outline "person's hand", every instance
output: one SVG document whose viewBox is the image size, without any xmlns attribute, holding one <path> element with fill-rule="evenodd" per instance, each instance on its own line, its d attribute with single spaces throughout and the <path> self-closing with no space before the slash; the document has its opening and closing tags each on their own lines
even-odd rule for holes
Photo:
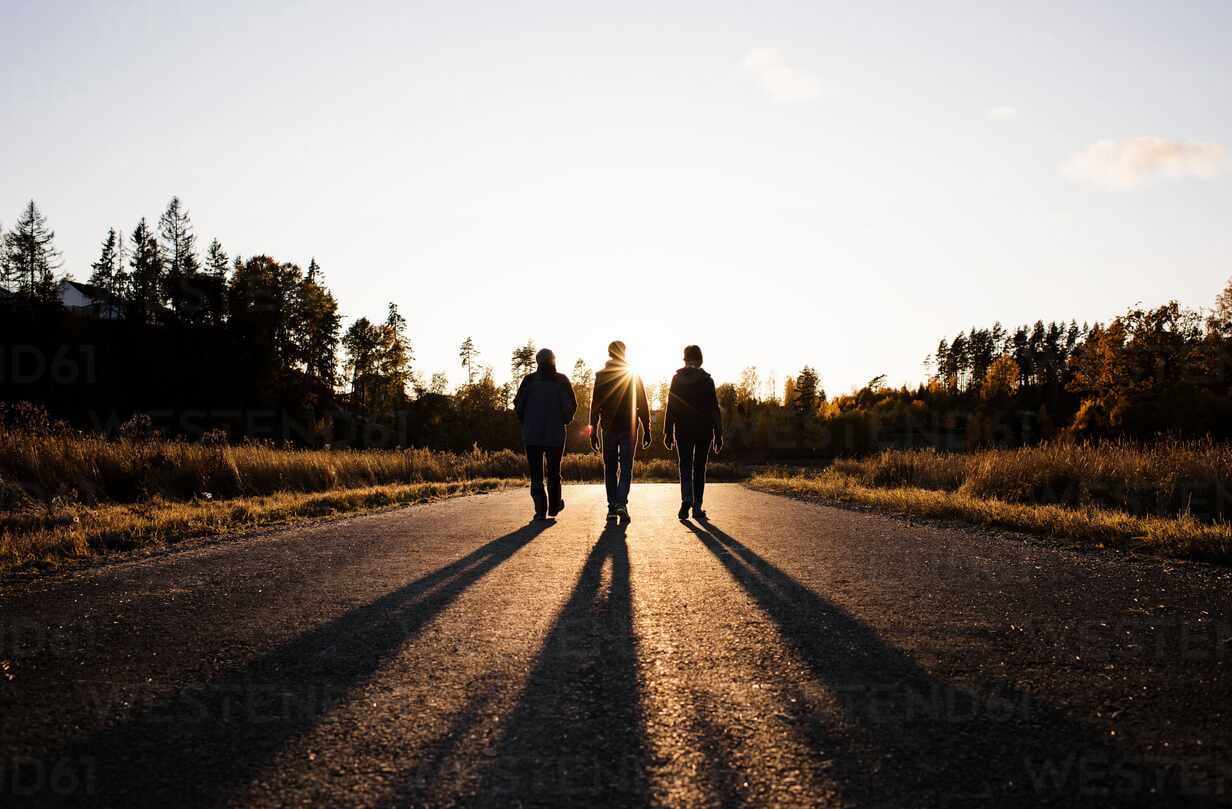
<svg viewBox="0 0 1232 809">
<path fill-rule="evenodd" d="M 715 454 L 719 454 L 722 451 L 724 444 L 722 436 L 721 435 L 716 437 L 713 443 L 713 446 Z"/>
<path fill-rule="evenodd" d="M 597 431 L 591 431 L 590 442 L 593 452 L 599 452 L 600 448 L 600 443 L 599 436 Z"/>
<path fill-rule="evenodd" d="M 663 442 L 665 447 L 669 451 L 673 449 L 673 445 L 672 436 L 669 434 L 665 434 Z"/>
<path fill-rule="evenodd" d="M 650 431 L 644 431 L 642 437 L 641 448 L 645 450 L 651 446 L 652 441 L 652 437 Z"/>
</svg>

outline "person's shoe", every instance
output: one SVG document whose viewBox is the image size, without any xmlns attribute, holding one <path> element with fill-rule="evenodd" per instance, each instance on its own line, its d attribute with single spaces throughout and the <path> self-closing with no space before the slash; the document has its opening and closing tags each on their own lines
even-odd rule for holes
<svg viewBox="0 0 1232 809">
<path fill-rule="evenodd" d="M 617 507 L 617 513 L 618 517 L 626 522 L 630 522 L 630 516 L 626 505 L 622 505 Z"/>
<path fill-rule="evenodd" d="M 707 515 L 705 511 L 699 507 L 692 507 L 692 517 L 697 520 L 702 521 L 707 520 Z"/>
<path fill-rule="evenodd" d="M 607 520 L 612 521 L 617 519 L 619 515 L 617 506 L 609 504 L 607 514 Z"/>
<path fill-rule="evenodd" d="M 535 521 L 543 521 L 547 519 L 545 512 L 535 511 L 533 519 Z"/>
<path fill-rule="evenodd" d="M 551 517 L 557 516 L 565 507 L 565 502 L 562 500 L 557 503 L 552 504 L 549 508 L 547 514 Z"/>
<path fill-rule="evenodd" d="M 678 512 L 678 519 L 683 521 L 688 519 L 690 508 L 690 503 L 686 502 L 683 502 Z"/>
</svg>

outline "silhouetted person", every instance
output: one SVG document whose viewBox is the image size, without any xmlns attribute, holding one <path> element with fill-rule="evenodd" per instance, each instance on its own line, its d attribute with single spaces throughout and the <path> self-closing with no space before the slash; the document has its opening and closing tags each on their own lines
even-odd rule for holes
<svg viewBox="0 0 1232 809">
<path fill-rule="evenodd" d="M 537 370 L 523 378 L 515 398 L 515 412 L 520 423 L 530 471 L 530 487 L 535 509 L 535 519 L 543 519 L 547 516 L 556 516 L 565 506 L 562 496 L 561 464 L 566 438 L 566 428 L 576 412 L 577 404 L 569 379 L 556 371 L 554 353 L 545 348 L 536 353 Z M 546 464 L 547 494 L 543 491 Z"/>
<path fill-rule="evenodd" d="M 630 489 L 638 425 L 642 427 L 642 448 L 649 448 L 651 439 L 650 411 L 644 386 L 641 379 L 631 371 L 626 361 L 626 345 L 620 341 L 614 341 L 608 346 L 609 360 L 595 375 L 590 420 L 592 448 L 598 451 L 600 447 L 599 428 L 602 428 L 602 449 L 608 506 L 608 519 L 620 517 L 629 518 L 627 507 Z"/>
<path fill-rule="evenodd" d="M 721 451 L 723 445 L 722 420 L 714 382 L 710 375 L 701 368 L 703 357 L 700 347 L 690 344 L 684 350 L 684 366 L 677 371 L 672 379 L 664 419 L 664 444 L 670 451 L 674 441 L 677 449 L 682 496 L 678 517 L 682 520 L 688 518 L 690 507 L 695 518 L 706 519 L 703 505 L 707 458 L 712 442 L 716 452 Z"/>
</svg>

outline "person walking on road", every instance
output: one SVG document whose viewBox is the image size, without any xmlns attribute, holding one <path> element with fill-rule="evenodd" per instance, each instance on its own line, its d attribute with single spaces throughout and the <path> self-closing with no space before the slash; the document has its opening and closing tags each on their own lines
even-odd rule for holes
<svg viewBox="0 0 1232 809">
<path fill-rule="evenodd" d="M 697 345 L 689 345 L 683 351 L 684 366 L 675 373 L 671 382 L 664 418 L 664 446 L 671 451 L 674 442 L 677 449 L 682 498 L 678 519 L 686 520 L 691 508 L 694 519 L 704 520 L 706 516 L 703 505 L 707 458 L 712 445 L 717 454 L 723 447 L 722 417 L 712 376 L 701 368 L 703 357 L 701 350 Z"/>
<path fill-rule="evenodd" d="M 608 518 L 629 520 L 628 505 L 638 428 L 642 430 L 641 441 L 643 449 L 649 448 L 651 440 L 650 409 L 642 379 L 633 373 L 626 360 L 626 345 L 617 339 L 608 346 L 609 360 L 595 375 L 590 416 L 591 444 L 595 451 L 602 449 L 605 482 L 608 504 Z"/>
<path fill-rule="evenodd" d="M 565 506 L 562 494 L 561 466 L 566 440 L 566 427 L 572 420 L 577 409 L 577 403 L 569 379 L 556 371 L 555 357 L 552 351 L 545 348 L 536 353 L 537 370 L 523 378 L 515 398 L 515 413 L 520 423 L 529 466 L 531 494 L 535 509 L 534 518 L 538 520 L 556 516 Z M 543 491 L 546 466 L 547 492 Z"/>
</svg>

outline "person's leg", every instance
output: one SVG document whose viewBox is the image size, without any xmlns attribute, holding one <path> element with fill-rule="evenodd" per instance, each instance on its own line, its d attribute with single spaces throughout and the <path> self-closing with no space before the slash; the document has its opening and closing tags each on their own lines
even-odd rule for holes
<svg viewBox="0 0 1232 809">
<path fill-rule="evenodd" d="M 682 504 L 693 504 L 693 465 L 694 447 L 692 441 L 677 438 L 676 443 Z"/>
<path fill-rule="evenodd" d="M 547 447 L 545 451 L 547 481 L 548 505 L 549 515 L 554 516 L 565 507 L 562 494 L 561 465 L 564 447 Z"/>
<path fill-rule="evenodd" d="M 526 450 L 529 468 L 531 494 L 535 509 L 535 513 L 538 518 L 546 514 L 547 507 L 547 497 L 544 491 L 544 462 L 545 447 L 527 445 Z"/>
<path fill-rule="evenodd" d="M 636 434 L 627 432 L 620 435 L 620 478 L 618 486 L 618 506 L 627 507 L 630 492 L 636 440 Z"/>
<path fill-rule="evenodd" d="M 681 491 L 681 505 L 678 511 L 678 519 L 683 520 L 687 519 L 692 501 L 692 464 L 693 452 L 691 442 L 686 439 L 677 438 L 676 443 L 678 458 L 678 466 Z"/>
<path fill-rule="evenodd" d="M 708 455 L 710 448 L 710 440 L 696 442 L 693 447 L 692 471 L 693 493 L 693 507 L 701 511 L 706 480 L 706 470 Z"/>
<path fill-rule="evenodd" d="M 602 436 L 602 452 L 604 471 L 604 478 L 609 511 L 619 503 L 617 470 L 619 454 L 619 443 L 616 436 L 604 429 Z"/>
</svg>

